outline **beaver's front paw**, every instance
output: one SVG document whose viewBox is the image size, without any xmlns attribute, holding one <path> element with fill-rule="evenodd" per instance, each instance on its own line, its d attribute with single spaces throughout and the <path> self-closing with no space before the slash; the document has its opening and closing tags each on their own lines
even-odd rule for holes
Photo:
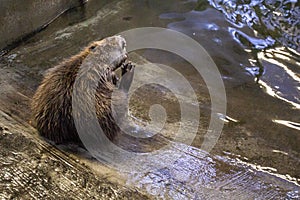
<svg viewBox="0 0 300 200">
<path fill-rule="evenodd" d="M 135 66 L 130 62 L 126 63 L 124 63 L 121 67 L 122 72 L 121 73 L 122 76 L 121 81 L 119 87 L 119 89 L 124 90 L 122 91 L 128 92 L 132 82 L 134 75 L 134 70 Z"/>
<path fill-rule="evenodd" d="M 130 62 L 128 62 L 123 64 L 122 63 L 121 70 L 121 74 L 122 76 L 128 72 L 133 71 L 135 66 Z"/>
</svg>

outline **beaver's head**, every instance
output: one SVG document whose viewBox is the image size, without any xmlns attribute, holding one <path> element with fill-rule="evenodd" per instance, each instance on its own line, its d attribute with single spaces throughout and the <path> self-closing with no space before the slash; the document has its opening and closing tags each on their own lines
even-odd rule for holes
<svg viewBox="0 0 300 200">
<path fill-rule="evenodd" d="M 87 47 L 89 52 L 89 56 L 85 59 L 92 60 L 93 60 L 98 63 L 105 63 L 110 66 L 112 71 L 113 71 L 121 66 L 121 65 L 127 58 L 126 46 L 126 42 L 124 38 L 120 36 L 113 36 L 104 39 L 100 41 L 97 41 L 92 43 Z"/>
</svg>

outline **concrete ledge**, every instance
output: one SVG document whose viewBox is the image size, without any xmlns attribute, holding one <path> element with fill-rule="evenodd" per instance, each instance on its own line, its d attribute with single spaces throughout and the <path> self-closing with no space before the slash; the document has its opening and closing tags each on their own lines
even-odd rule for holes
<svg viewBox="0 0 300 200">
<path fill-rule="evenodd" d="M 25 0 L 21 1 L 15 0 L 2 0 L 0 8 L 0 50 L 6 47 L 17 40 L 20 40 L 27 35 L 37 30 L 46 25 L 62 13 L 67 10 L 75 6 L 79 5 L 84 1 L 76 0 L 50 0 L 46 1 L 40 0 Z"/>
</svg>

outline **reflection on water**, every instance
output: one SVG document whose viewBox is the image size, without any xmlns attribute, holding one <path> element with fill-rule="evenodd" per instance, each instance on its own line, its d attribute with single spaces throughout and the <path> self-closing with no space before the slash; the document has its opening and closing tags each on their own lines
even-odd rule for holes
<svg viewBox="0 0 300 200">
<path fill-rule="evenodd" d="M 250 1 L 250 3 L 243 3 L 238 1 L 218 0 L 210 0 L 208 3 L 225 14 L 226 18 L 234 27 L 229 27 L 229 30 L 236 41 L 240 43 L 249 53 L 253 54 L 254 60 L 249 60 L 251 67 L 246 68 L 250 73 L 254 70 L 259 73 L 254 75 L 257 79 L 261 79 L 262 86 L 266 88 L 267 93 L 292 104 L 296 108 L 300 109 L 300 91 L 299 93 L 300 80 L 298 72 L 300 68 L 299 58 L 300 46 L 300 8 L 297 0 L 275 1 Z M 241 30 L 245 25 L 253 29 L 254 37 L 249 36 Z"/>
<path fill-rule="evenodd" d="M 252 137 L 254 142 L 259 143 L 256 139 L 262 137 L 279 152 L 290 152 L 281 156 L 292 157 L 299 165 L 299 157 L 290 154 L 291 149 L 299 151 L 299 129 L 300 89 L 300 7 L 298 1 L 244 1 L 198 0 L 195 9 L 187 12 L 166 12 L 160 15 L 160 19 L 165 20 L 168 28 L 182 32 L 197 40 L 210 54 L 218 66 L 224 80 L 229 99 L 228 104 L 228 115 L 237 122 L 231 120 L 226 116 L 219 117 L 226 122 L 228 127 L 238 127 L 237 130 L 229 128 L 229 133 L 225 131 L 224 135 L 232 134 L 237 131 L 236 137 L 229 137 L 237 142 L 237 150 L 229 148 L 231 152 L 242 153 L 244 148 L 247 153 L 241 155 L 256 160 L 266 166 L 279 166 L 281 157 L 278 153 L 271 150 L 265 151 L 260 144 L 247 146 Z M 267 154 L 271 151 L 275 154 Z M 290 169 L 285 173 L 291 173 Z M 226 143 L 219 146 L 224 147 Z"/>
<path fill-rule="evenodd" d="M 263 87 L 267 88 L 268 93 L 287 102 L 291 104 L 296 108 L 300 109 L 300 92 L 299 88 L 300 84 L 300 78 L 295 71 L 300 68 L 299 58 L 299 54 L 295 52 L 292 54 L 287 48 L 280 47 L 271 48 L 257 54 L 259 64 L 264 67 L 264 73 L 262 77 L 260 82 Z"/>
<path fill-rule="evenodd" d="M 272 120 L 276 123 L 281 124 L 286 126 L 290 128 L 297 129 L 295 130 L 300 130 L 300 123 L 292 122 L 293 121 L 281 120 Z"/>
<path fill-rule="evenodd" d="M 251 57 L 248 64 L 240 63 L 240 66 L 254 76 L 256 82 L 259 82 L 265 89 L 268 94 L 289 103 L 295 107 L 300 108 L 300 80 L 299 76 L 300 66 L 300 28 L 300 8 L 297 2 L 292 0 L 286 1 L 250 1 L 250 3 L 244 3 L 239 1 L 217 0 L 216 1 L 210 0 L 209 4 L 224 14 L 230 25 L 221 27 L 216 24 L 217 20 L 215 16 L 208 20 L 208 16 L 203 20 L 207 1 L 199 0 L 197 7 L 199 11 L 193 11 L 186 13 L 167 13 L 160 16 L 163 19 L 172 19 L 178 21 L 168 24 L 169 28 L 187 33 L 195 37 L 205 30 L 216 31 L 215 36 L 212 40 L 222 46 L 222 40 L 217 36 L 217 32 L 228 31 L 231 36 Z M 249 28 L 253 29 L 250 32 Z"/>
<path fill-rule="evenodd" d="M 256 35 L 264 36 L 263 38 L 271 37 L 283 45 L 300 51 L 299 19 L 300 11 L 299 2 L 296 0 L 286 0 L 282 1 L 268 0 L 237 1 L 224 0 L 209 0 L 210 5 L 219 10 L 225 15 L 227 20 L 234 26 L 240 28 L 246 26 L 251 27 L 254 31 Z M 200 0 L 199 3 L 201 6 L 202 1 Z"/>
</svg>

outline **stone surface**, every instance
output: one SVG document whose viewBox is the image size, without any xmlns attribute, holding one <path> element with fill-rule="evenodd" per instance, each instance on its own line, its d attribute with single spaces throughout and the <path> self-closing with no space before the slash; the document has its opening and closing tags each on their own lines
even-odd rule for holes
<svg viewBox="0 0 300 200">
<path fill-rule="evenodd" d="M 0 8 L 0 50 L 16 40 L 18 40 L 48 24 L 65 11 L 71 8 L 80 4 L 80 0 L 50 0 L 46 1 L 38 0 L 26 0 L 22 1 L 12 0 L 2 0 Z"/>
<path fill-rule="evenodd" d="M 55 147 L 37 138 L 37 133 L 32 127 L 25 122 L 18 121 L 16 116 L 13 118 L 4 112 L 0 110 L 0 142 L 1 146 L 0 155 L 0 198 L 3 199 L 148 199 L 149 197 L 140 193 L 136 189 L 120 184 L 122 178 L 117 173 L 98 163 L 98 171 L 100 168 L 102 172 L 96 173 L 69 153 L 65 151 L 61 151 Z M 113 173 L 118 179 L 118 181 L 112 181 L 109 177 L 108 173 Z"/>
</svg>

